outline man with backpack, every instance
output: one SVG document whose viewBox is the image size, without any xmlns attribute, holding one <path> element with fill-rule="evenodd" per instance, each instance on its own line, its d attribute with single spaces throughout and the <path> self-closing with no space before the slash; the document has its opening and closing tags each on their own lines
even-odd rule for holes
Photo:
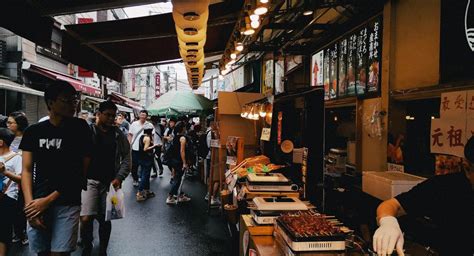
<svg viewBox="0 0 474 256">
<path fill-rule="evenodd" d="M 152 116 L 151 121 L 154 126 L 154 132 L 153 136 L 154 142 L 153 144 L 157 146 L 154 147 L 154 162 L 152 166 L 153 172 L 152 170 L 151 178 L 155 178 L 159 175 L 161 177 L 163 173 L 163 165 L 162 163 L 161 156 L 163 145 L 164 127 L 161 123 L 161 121 L 160 117 L 156 116 Z M 156 166 L 155 161 L 158 165 L 159 166 Z M 158 172 L 157 168 L 158 170 L 159 168 L 159 174 Z"/>
<path fill-rule="evenodd" d="M 172 187 L 166 200 L 166 204 L 176 204 L 179 202 L 187 202 L 192 200 L 182 192 L 183 176 L 187 170 L 189 166 L 188 164 L 189 160 L 186 155 L 189 155 L 189 144 L 187 144 L 187 139 L 185 135 L 185 123 L 180 121 L 176 125 L 174 131 L 174 135 L 173 140 L 170 146 L 168 157 L 170 158 L 168 165 L 174 171 L 175 175 L 174 179 L 172 183 Z"/>
<path fill-rule="evenodd" d="M 139 179 L 138 172 L 139 147 L 139 139 L 144 133 L 144 124 L 149 123 L 147 120 L 148 115 L 148 111 L 142 109 L 139 114 L 139 120 L 133 122 L 130 127 L 128 135 L 128 139 L 130 144 L 132 148 L 132 169 L 131 171 L 133 179 L 133 186 L 138 187 L 139 184 L 138 179 Z"/>
<path fill-rule="evenodd" d="M 22 159 L 20 155 L 10 150 L 10 146 L 15 137 L 15 136 L 8 128 L 0 128 L 0 255 L 7 255 L 7 246 L 12 242 L 12 221 L 17 213 L 16 214 L 19 186 L 17 185 L 21 182 L 22 163 Z"/>
</svg>

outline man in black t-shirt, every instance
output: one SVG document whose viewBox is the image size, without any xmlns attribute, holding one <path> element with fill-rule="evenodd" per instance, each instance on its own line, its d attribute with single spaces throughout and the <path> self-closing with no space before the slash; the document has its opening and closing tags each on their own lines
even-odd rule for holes
<svg viewBox="0 0 474 256">
<path fill-rule="evenodd" d="M 30 245 L 30 250 L 34 253 L 42 255 L 56 254 L 69 255 L 76 247 L 81 199 L 81 191 L 85 184 L 85 174 L 90 162 L 90 152 L 92 145 L 89 127 L 84 120 L 73 117 L 79 100 L 77 93 L 69 83 L 57 81 L 46 88 L 44 98 L 51 117 L 47 120 L 33 125 L 26 129 L 20 146 L 23 156 L 22 188 L 25 201 L 25 213 L 28 220 L 28 234 Z"/>
<path fill-rule="evenodd" d="M 123 180 L 127 177 L 130 172 L 131 166 L 130 145 L 126 136 L 117 126 L 114 126 L 114 121 L 117 110 L 117 106 L 112 101 L 105 101 L 99 104 L 98 118 L 96 124 L 91 124 L 93 143 L 92 157 L 90 167 L 87 173 L 87 190 L 82 190 L 81 225 L 81 236 L 84 249 L 82 255 L 91 255 L 93 238 L 93 222 L 94 218 L 98 220 L 99 224 L 99 236 L 100 246 L 99 255 L 108 255 L 106 253 L 111 232 L 111 221 L 105 221 L 106 201 L 107 194 L 111 184 L 116 189 L 120 187 Z"/>
<path fill-rule="evenodd" d="M 401 194 L 380 204 L 377 210 L 377 219 L 380 226 L 374 234 L 373 243 L 374 250 L 380 255 L 390 255 L 395 247 L 399 256 L 403 254 L 404 238 L 396 217 L 406 214 L 417 217 L 423 217 L 430 220 L 435 227 L 429 245 L 442 255 L 470 256 L 474 255 L 474 197 L 473 193 L 474 183 L 474 137 L 471 137 L 464 148 L 465 157 L 469 162 L 470 167 L 458 173 L 435 176 L 419 184 L 409 191 Z"/>
</svg>

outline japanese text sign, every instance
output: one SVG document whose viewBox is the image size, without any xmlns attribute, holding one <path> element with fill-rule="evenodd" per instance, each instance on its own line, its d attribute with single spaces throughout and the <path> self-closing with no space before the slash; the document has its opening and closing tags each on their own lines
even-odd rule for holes
<svg viewBox="0 0 474 256">
<path fill-rule="evenodd" d="M 466 111 L 467 91 L 458 91 L 456 92 L 444 93 L 441 95 L 440 112 L 440 119 L 458 119 L 462 118 L 465 119 Z"/>
<path fill-rule="evenodd" d="M 466 118 L 459 118 L 457 119 L 433 119 L 431 123 L 431 137 L 430 141 L 431 153 L 436 153 L 452 155 L 464 157 L 464 146 L 467 140 L 466 131 Z"/>
</svg>

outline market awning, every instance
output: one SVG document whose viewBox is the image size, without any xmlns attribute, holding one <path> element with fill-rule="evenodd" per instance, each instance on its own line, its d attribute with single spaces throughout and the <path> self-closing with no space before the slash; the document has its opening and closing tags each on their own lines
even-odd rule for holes
<svg viewBox="0 0 474 256">
<path fill-rule="evenodd" d="M 122 104 L 130 107 L 136 110 L 142 110 L 143 108 L 139 103 L 128 98 L 118 93 L 114 92 L 112 92 L 109 96 L 110 99 L 117 104 Z"/>
<path fill-rule="evenodd" d="M 2 89 L 19 92 L 23 93 L 28 94 L 39 96 L 44 96 L 44 92 L 32 89 L 25 86 L 9 80 L 0 78 L 0 89 Z"/>
<path fill-rule="evenodd" d="M 29 64 L 24 65 L 24 69 L 28 69 L 27 70 L 44 76 L 49 78 L 53 80 L 59 80 L 64 81 L 72 85 L 77 91 L 94 96 L 100 96 L 102 91 L 98 88 L 93 87 L 84 83 L 81 81 L 60 73 L 32 64 L 27 63 Z"/>
<path fill-rule="evenodd" d="M 72 25 L 66 26 L 66 32 L 63 38 L 62 57 L 77 65 L 104 75 L 117 81 L 121 81 L 122 69 L 136 67 L 142 65 L 155 65 L 165 61 L 180 59 L 174 21 L 171 13 L 136 18 L 112 21 Z M 237 16 L 243 5 L 243 1 L 228 1 L 220 3 L 209 5 L 209 14 L 206 43 L 204 50 L 206 56 L 220 55 L 225 49 L 228 40 L 235 26 Z"/>
</svg>

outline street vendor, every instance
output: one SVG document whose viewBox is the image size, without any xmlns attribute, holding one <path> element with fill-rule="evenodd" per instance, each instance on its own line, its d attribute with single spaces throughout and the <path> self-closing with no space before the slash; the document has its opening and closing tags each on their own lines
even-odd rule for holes
<svg viewBox="0 0 474 256">
<path fill-rule="evenodd" d="M 404 254 L 403 249 L 404 239 L 402 231 L 396 218 L 406 214 L 417 217 L 423 217 L 431 220 L 436 227 L 430 246 L 442 255 L 474 255 L 474 249 L 474 167 L 474 135 L 468 141 L 464 149 L 464 154 L 469 163 L 461 172 L 434 176 L 419 184 L 407 192 L 385 201 L 378 206 L 377 213 L 377 220 L 379 227 L 376 231 L 373 238 L 373 247 L 378 255 L 390 255 L 395 248 L 399 256 Z"/>
</svg>

